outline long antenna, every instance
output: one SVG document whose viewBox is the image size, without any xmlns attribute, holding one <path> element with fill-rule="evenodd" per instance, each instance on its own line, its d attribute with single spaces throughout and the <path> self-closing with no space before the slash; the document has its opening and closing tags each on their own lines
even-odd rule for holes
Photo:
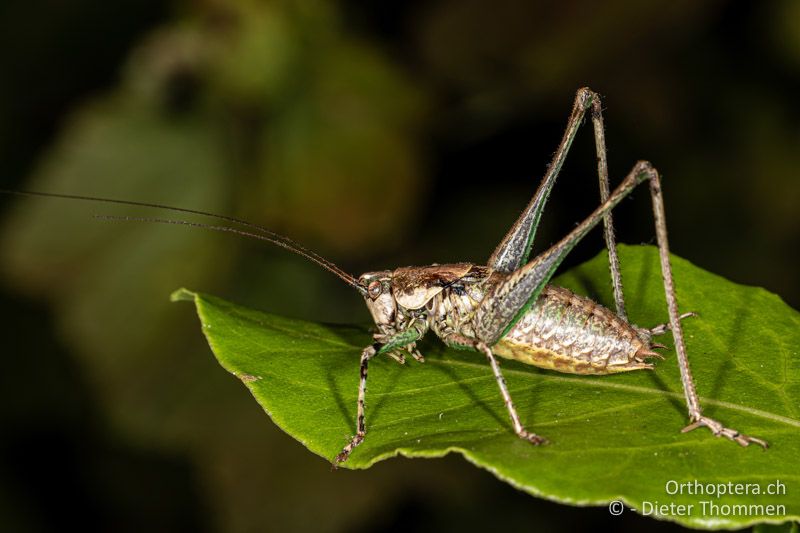
<svg viewBox="0 0 800 533">
<path fill-rule="evenodd" d="M 269 242 L 299 255 L 315 263 L 331 272 L 360 292 L 365 294 L 365 288 L 360 285 L 355 277 L 345 272 L 332 262 L 322 257 L 285 236 L 278 234 L 260 225 L 232 217 L 199 210 L 182 208 L 161 204 L 88 196 L 19 190 L 0 189 L 0 193 L 14 195 L 65 199 L 162 209 L 170 211 L 205 216 L 234 223 L 257 230 L 257 233 L 241 230 L 227 226 L 211 225 L 180 220 L 139 217 L 111 216 L 95 216 L 95 218 L 110 220 L 123 220 L 172 224 L 203 228 L 216 231 L 232 233 L 247 237 Z"/>
</svg>

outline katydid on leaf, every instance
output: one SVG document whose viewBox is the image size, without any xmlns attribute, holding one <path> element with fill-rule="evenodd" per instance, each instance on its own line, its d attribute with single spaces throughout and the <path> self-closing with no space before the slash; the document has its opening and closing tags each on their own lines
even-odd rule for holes
<svg viewBox="0 0 800 533">
<path fill-rule="evenodd" d="M 715 435 L 746 446 L 752 443 L 768 448 L 765 440 L 748 436 L 703 415 L 689 365 L 680 321 L 694 313 L 679 313 L 671 267 L 660 175 L 650 163 L 639 160 L 615 190 L 610 191 L 601 103 L 598 95 L 586 87 L 578 90 L 564 136 L 543 179 L 531 201 L 491 255 L 486 265 L 463 263 L 399 268 L 366 273 L 356 278 L 321 256 L 289 239 L 260 226 L 230 217 L 196 210 L 132 201 L 31 191 L 1 191 L 7 193 L 140 206 L 216 218 L 239 227 L 151 217 L 100 216 L 104 219 L 177 224 L 229 233 L 270 242 L 302 256 L 338 276 L 362 295 L 375 323 L 374 342 L 362 350 L 360 358 L 356 432 L 333 460 L 334 467 L 347 459 L 366 436 L 366 386 L 370 359 L 385 354 L 403 364 L 409 355 L 421 363 L 425 361 L 415 344 L 430 330 L 449 346 L 472 350 L 484 356 L 491 367 L 516 435 L 536 445 L 547 444 L 547 439 L 526 429 L 521 422 L 496 356 L 560 372 L 600 375 L 654 368 L 648 359 L 661 356 L 654 350 L 665 347 L 652 341 L 654 337 L 672 331 L 689 421 L 683 432 L 705 426 Z M 633 325 L 627 318 L 611 210 L 643 182 L 649 186 L 669 322 L 649 328 Z M 533 258 L 529 258 L 538 225 L 549 196 L 579 128 L 587 113 L 591 115 L 597 155 L 601 205 L 559 242 Z M 566 255 L 602 220 L 615 301 L 614 311 L 584 297 L 548 284 Z"/>
</svg>

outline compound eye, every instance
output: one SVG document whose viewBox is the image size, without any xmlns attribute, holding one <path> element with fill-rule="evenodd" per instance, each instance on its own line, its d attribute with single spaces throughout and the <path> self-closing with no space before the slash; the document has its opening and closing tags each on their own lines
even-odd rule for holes
<svg viewBox="0 0 800 533">
<path fill-rule="evenodd" d="M 369 295 L 373 300 L 380 296 L 382 292 L 382 287 L 381 282 L 376 280 L 370 283 L 368 287 L 368 291 Z"/>
</svg>

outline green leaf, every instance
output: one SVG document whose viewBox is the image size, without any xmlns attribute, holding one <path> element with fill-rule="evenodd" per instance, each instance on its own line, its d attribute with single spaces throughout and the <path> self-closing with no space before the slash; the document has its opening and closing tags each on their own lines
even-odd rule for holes
<svg viewBox="0 0 800 533">
<path fill-rule="evenodd" d="M 756 445 L 744 448 L 701 429 L 682 434 L 687 418 L 674 352 L 669 351 L 653 373 L 644 371 L 600 377 L 564 375 L 505 360 L 502 368 L 526 428 L 550 438 L 550 445 L 535 447 L 515 436 L 489 367 L 477 353 L 447 350 L 434 338 L 421 345 L 427 362 L 401 365 L 386 357 L 370 362 L 366 439 L 343 466 L 360 469 L 399 454 L 411 457 L 438 457 L 453 451 L 531 495 L 575 505 L 604 505 L 616 499 L 643 513 L 696 527 L 733 528 L 764 522 L 776 523 L 800 519 L 800 356 L 800 315 L 767 290 L 736 285 L 673 256 L 673 264 L 681 310 L 694 310 L 701 316 L 684 321 L 690 360 L 705 413 L 743 432 L 766 439 L 772 445 L 766 452 Z M 195 302 L 205 335 L 222 366 L 242 380 L 275 423 L 316 454 L 330 461 L 354 432 L 360 349 L 371 341 L 367 328 L 323 325 L 271 315 L 240 307 L 215 297 L 180 290 L 172 297 Z M 650 327 L 668 320 L 655 248 L 623 246 L 621 256 L 632 321 Z M 605 253 L 557 279 L 555 283 L 592 296 L 607 304 L 611 301 Z M 773 495 L 733 494 L 718 497 L 698 494 L 694 481 L 703 484 L 755 484 L 761 492 L 783 485 L 785 494 Z M 682 516 L 677 509 L 648 514 L 648 504 L 693 504 Z M 744 509 L 723 506 L 740 504 L 765 506 Z M 716 515 L 708 503 L 704 512 L 702 500 L 718 505 Z M 688 483 L 682 493 L 674 494 L 678 483 Z"/>
</svg>

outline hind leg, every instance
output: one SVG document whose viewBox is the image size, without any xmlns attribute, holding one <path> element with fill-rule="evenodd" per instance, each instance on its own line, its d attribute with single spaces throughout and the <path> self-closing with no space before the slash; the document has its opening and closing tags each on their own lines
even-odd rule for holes
<svg viewBox="0 0 800 533">
<path fill-rule="evenodd" d="M 579 128 L 587 112 L 591 114 L 597 157 L 597 170 L 601 204 L 606 202 L 610 195 L 602 106 L 599 96 L 589 88 L 584 87 L 577 91 L 565 133 L 542 181 L 528 205 L 497 247 L 487 263 L 493 270 L 503 272 L 512 272 L 519 269 L 528 261 L 536 231 L 542 212 Z M 612 280 L 617 316 L 627 321 L 622 287 L 619 262 L 617 253 L 612 215 L 609 209 L 603 216 L 604 236 L 609 257 L 609 267 Z"/>
<path fill-rule="evenodd" d="M 677 301 L 669 256 L 669 251 L 665 213 L 659 175 L 654 169 L 650 169 L 649 181 L 663 281 L 670 321 L 667 327 L 672 331 L 683 388 L 689 414 L 690 424 L 684 428 L 682 432 L 687 432 L 702 426 L 707 427 L 715 436 L 727 438 L 743 446 L 747 446 L 752 443 L 767 448 L 767 442 L 761 439 L 742 434 L 738 431 L 724 426 L 719 421 L 703 416 L 689 364 L 680 320 L 684 315 L 679 315 Z"/>
</svg>

